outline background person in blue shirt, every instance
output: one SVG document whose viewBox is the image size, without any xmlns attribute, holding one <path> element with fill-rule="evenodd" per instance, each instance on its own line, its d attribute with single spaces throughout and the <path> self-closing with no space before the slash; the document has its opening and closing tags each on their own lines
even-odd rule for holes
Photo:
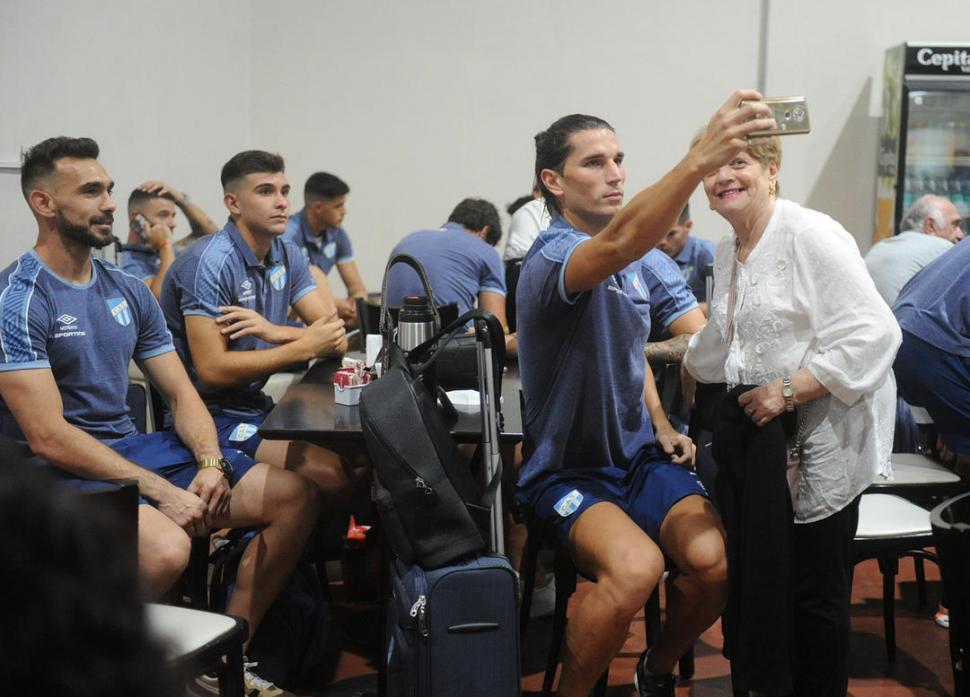
<svg viewBox="0 0 970 697">
<path fill-rule="evenodd" d="M 437 230 L 421 230 L 406 235 L 392 250 L 389 258 L 401 253 L 410 255 L 417 259 L 425 269 L 438 305 L 457 304 L 459 315 L 475 307 L 487 310 L 498 318 L 507 334 L 508 328 L 505 312 L 506 289 L 502 262 L 494 247 L 501 238 L 502 232 L 498 211 L 490 202 L 476 198 L 466 198 L 457 205 L 448 218 L 448 222 Z M 401 306 L 404 296 L 426 294 L 417 272 L 403 264 L 398 264 L 391 268 L 387 282 L 387 303 L 391 306 Z M 506 336 L 507 350 L 515 351 L 514 337 Z"/>
<path fill-rule="evenodd" d="M 217 227 L 199 206 L 189 200 L 188 195 L 173 188 L 161 181 L 150 180 L 143 183 L 130 194 L 128 201 L 128 218 L 129 222 L 127 243 L 120 246 L 121 256 L 120 265 L 126 271 L 144 280 L 156 298 L 160 297 L 165 274 L 178 253 L 192 241 L 216 231 Z M 177 242 L 173 242 L 173 235 L 176 225 L 176 206 L 184 213 L 191 227 L 191 234 Z"/>
<path fill-rule="evenodd" d="M 910 404 L 925 408 L 932 417 L 940 437 L 942 454 L 945 460 L 956 463 L 959 473 L 966 477 L 970 474 L 970 322 L 970 243 L 964 239 L 926 266 L 904 286 L 892 308 L 902 330 L 902 343 L 893 366 L 899 393 Z"/>
<path fill-rule="evenodd" d="M 317 172 L 307 179 L 304 189 L 304 209 L 291 216 L 286 229 L 285 238 L 300 247 L 310 264 L 314 279 L 324 298 L 325 305 L 335 304 L 340 317 L 351 322 L 356 318 L 356 298 L 367 298 L 367 291 L 354 258 L 350 238 L 341 225 L 346 214 L 346 201 L 350 190 L 348 185 L 336 176 L 325 172 Z M 333 295 L 326 277 L 335 265 L 346 288 L 347 298 L 338 298 Z"/>
<path fill-rule="evenodd" d="M 690 215 L 689 204 L 685 204 L 677 221 L 658 243 L 657 248 L 666 253 L 676 262 L 706 317 L 707 314 L 707 295 L 704 271 L 713 261 L 716 245 L 712 242 L 689 235 L 693 224 Z"/>
<path fill-rule="evenodd" d="M 263 526 L 240 563 L 237 585 L 226 612 L 246 618 L 252 633 L 295 566 L 318 512 L 317 495 L 301 477 L 251 460 L 240 452 L 221 450 L 213 423 L 175 354 L 157 303 L 143 282 L 90 254 L 114 241 L 111 229 L 116 206 L 110 195 L 114 183 L 97 160 L 99 150 L 94 140 L 58 137 L 43 141 L 26 153 L 21 174 L 22 189 L 38 225 L 37 244 L 0 275 L 0 312 L 5 317 L 0 344 L 0 419 L 7 434 L 21 433 L 35 454 L 56 466 L 52 471 L 81 486 L 74 478 L 86 480 L 135 479 L 141 495 L 154 504 L 138 506 L 139 565 L 149 598 L 158 598 L 179 576 L 189 560 L 190 536 L 206 536 L 211 527 Z M 162 394 L 173 411 L 175 432 L 137 435 L 126 408 L 128 362 L 134 357 Z M 233 458 L 232 470 L 221 458 Z"/>
<path fill-rule="evenodd" d="M 725 599 L 727 576 L 723 527 L 702 486 L 686 465 L 689 443 L 668 433 L 661 453 L 643 392 L 649 380 L 642 351 L 650 330 L 636 304 L 643 294 L 630 272 L 664 235 L 703 176 L 731 158 L 747 144 L 747 133 L 773 125 L 764 104 L 738 106 L 741 99 L 760 100 L 757 91 L 738 91 L 713 116 L 704 136 L 674 169 L 623 207 L 623 155 L 611 126 L 601 119 L 579 115 L 564 117 L 536 137 L 535 172 L 550 208 L 558 212 L 551 227 L 539 236 L 524 263 L 519 283 L 518 327 L 525 408 L 523 416 L 528 454 L 520 474 L 517 498 L 539 526 L 568 550 L 581 573 L 597 582 L 571 615 L 558 694 L 584 697 L 626 640 L 629 624 L 662 577 L 665 553 L 681 572 L 669 601 L 663 636 L 639 662 L 634 677 L 640 695 L 674 696 L 673 664 L 693 640 L 719 616 Z"/>
<path fill-rule="evenodd" d="M 327 311 L 310 275 L 308 263 L 298 248 L 282 238 L 287 222 L 289 188 L 281 156 L 253 149 L 237 154 L 222 167 L 221 179 L 230 219 L 223 229 L 182 253 L 168 272 L 161 299 L 165 319 L 189 374 L 213 416 L 223 447 L 237 448 L 263 462 L 295 471 L 314 481 L 321 490 L 340 502 L 347 498 L 350 474 L 340 457 L 330 451 L 301 441 L 263 441 L 256 431 L 273 405 L 261 389 L 273 372 L 316 358 L 343 354 L 347 345 L 343 323 L 334 310 Z M 307 326 L 287 326 L 287 316 L 291 307 Z"/>
</svg>

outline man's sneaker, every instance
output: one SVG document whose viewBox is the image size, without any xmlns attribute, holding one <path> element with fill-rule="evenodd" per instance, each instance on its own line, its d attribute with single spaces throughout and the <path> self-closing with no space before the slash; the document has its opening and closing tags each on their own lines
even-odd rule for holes
<svg viewBox="0 0 970 697">
<path fill-rule="evenodd" d="M 634 683 L 638 697 L 675 697 L 675 688 L 676 680 L 673 674 L 655 675 L 647 675 L 645 665 L 648 651 L 645 651 L 638 661 L 634 677 Z"/>
<path fill-rule="evenodd" d="M 286 691 L 278 687 L 273 683 L 262 678 L 252 671 L 252 668 L 256 667 L 257 663 L 248 661 L 244 656 L 244 691 L 245 697 L 296 697 L 291 693 Z"/>
<path fill-rule="evenodd" d="M 219 688 L 218 677 L 214 674 L 203 674 L 190 681 L 186 689 L 186 694 L 190 697 L 203 697 L 218 696 L 220 693 Z"/>
<path fill-rule="evenodd" d="M 945 628 L 949 628 L 950 625 L 948 609 L 944 607 L 940 607 L 936 613 L 934 619 L 935 623 L 941 627 Z"/>
<path fill-rule="evenodd" d="M 547 575 L 545 583 L 534 588 L 532 604 L 530 611 L 530 618 L 536 618 L 551 617 L 554 615 L 556 595 L 555 576 L 551 573 Z"/>
</svg>

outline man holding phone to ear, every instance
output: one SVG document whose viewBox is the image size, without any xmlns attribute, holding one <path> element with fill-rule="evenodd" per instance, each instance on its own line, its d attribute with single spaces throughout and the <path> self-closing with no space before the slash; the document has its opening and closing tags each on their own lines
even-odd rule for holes
<svg viewBox="0 0 970 697">
<path fill-rule="evenodd" d="M 166 273 L 186 240 L 193 240 L 216 231 L 217 227 L 199 206 L 191 202 L 187 194 L 178 191 L 161 181 L 150 180 L 143 183 L 130 194 L 128 201 L 129 231 L 127 244 L 121 245 L 121 267 L 126 271 L 144 280 L 155 297 L 159 298 Z M 177 243 L 173 243 L 173 233 L 176 226 L 176 207 L 183 212 L 191 227 L 191 234 Z"/>
</svg>

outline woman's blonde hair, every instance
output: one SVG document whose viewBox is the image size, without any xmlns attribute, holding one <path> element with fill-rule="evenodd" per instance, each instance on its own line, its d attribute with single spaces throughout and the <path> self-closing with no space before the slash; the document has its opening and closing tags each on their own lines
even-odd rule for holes
<svg viewBox="0 0 970 697">
<path fill-rule="evenodd" d="M 746 149 L 749 154 L 764 167 L 766 167 L 773 163 L 780 169 L 781 161 L 781 139 L 777 136 L 769 136 L 765 137 L 759 137 L 752 139 Z M 702 139 L 706 132 L 706 128 L 701 128 L 694 136 L 689 144 L 691 149 Z M 776 196 L 780 190 L 780 183 L 776 182 L 775 192 Z"/>
</svg>

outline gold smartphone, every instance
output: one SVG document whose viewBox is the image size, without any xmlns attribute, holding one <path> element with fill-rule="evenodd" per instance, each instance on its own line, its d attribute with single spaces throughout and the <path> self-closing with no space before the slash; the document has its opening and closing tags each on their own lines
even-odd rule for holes
<svg viewBox="0 0 970 697">
<path fill-rule="evenodd" d="M 805 134 L 810 132 L 810 121 L 807 103 L 803 96 L 790 96 L 786 97 L 767 97 L 762 101 L 771 108 L 773 117 L 778 126 L 774 129 L 752 132 L 751 137 L 782 135 Z M 751 100 L 741 101 L 742 105 Z"/>
</svg>

